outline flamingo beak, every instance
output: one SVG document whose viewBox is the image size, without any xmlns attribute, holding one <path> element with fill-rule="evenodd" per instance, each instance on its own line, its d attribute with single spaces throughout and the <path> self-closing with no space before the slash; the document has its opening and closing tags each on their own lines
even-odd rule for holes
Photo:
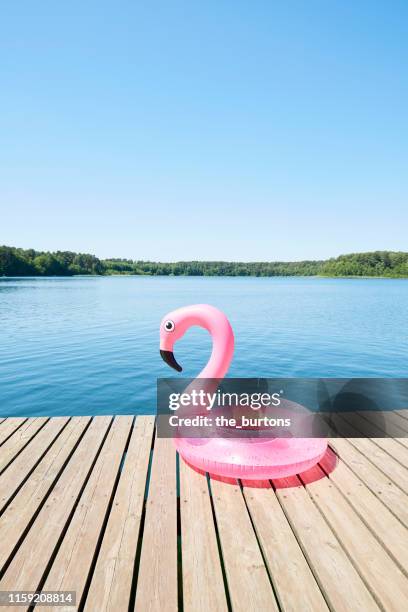
<svg viewBox="0 0 408 612">
<path fill-rule="evenodd" d="M 181 372 L 182 368 L 178 363 L 175 358 L 173 352 L 168 350 L 161 350 L 160 348 L 160 354 L 165 363 L 176 370 L 176 371 Z"/>
</svg>

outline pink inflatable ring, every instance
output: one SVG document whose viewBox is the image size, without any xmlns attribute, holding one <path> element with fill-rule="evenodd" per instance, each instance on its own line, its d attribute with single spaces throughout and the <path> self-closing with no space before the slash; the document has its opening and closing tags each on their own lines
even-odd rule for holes
<svg viewBox="0 0 408 612">
<path fill-rule="evenodd" d="M 259 480 L 286 477 L 305 471 L 320 461 L 327 450 L 327 440 L 319 438 L 224 438 L 220 437 L 208 438 L 195 438 L 175 437 L 175 444 L 178 451 L 187 463 L 200 470 L 223 477 Z M 197 378 L 220 379 L 226 375 L 233 355 L 234 339 L 232 328 L 226 316 L 219 310 L 209 305 L 199 304 L 174 310 L 163 318 L 160 328 L 160 353 L 165 362 L 178 371 L 183 370 L 175 359 L 173 350 L 175 342 L 194 324 L 206 329 L 212 335 L 213 345 L 210 360 Z"/>
</svg>

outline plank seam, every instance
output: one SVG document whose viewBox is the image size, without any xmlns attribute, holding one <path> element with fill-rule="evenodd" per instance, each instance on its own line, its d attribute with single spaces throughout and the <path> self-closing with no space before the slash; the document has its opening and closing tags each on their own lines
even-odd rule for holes
<svg viewBox="0 0 408 612">
<path fill-rule="evenodd" d="M 178 452 L 176 452 L 176 493 L 177 499 L 176 506 L 177 528 L 177 574 L 178 608 L 179 612 L 183 612 L 184 608 L 183 593 L 183 570 L 182 547 L 181 517 L 180 498 L 180 457 Z"/>
<path fill-rule="evenodd" d="M 10 439 L 10 437 L 14 435 L 18 430 L 21 427 L 25 424 L 28 419 L 27 418 L 18 425 L 16 427 L 1 443 L 0 441 L 0 448 L 6 442 Z M 3 419 L 5 420 L 1 422 L 6 422 L 7 420 L 8 419 Z"/>
</svg>

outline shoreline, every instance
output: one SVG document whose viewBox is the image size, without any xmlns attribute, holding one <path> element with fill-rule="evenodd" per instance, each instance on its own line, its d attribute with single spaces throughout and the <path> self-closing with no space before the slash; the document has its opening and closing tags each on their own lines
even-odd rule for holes
<svg viewBox="0 0 408 612">
<path fill-rule="evenodd" d="M 45 279 L 58 278 L 62 279 L 75 278 L 88 278 L 137 277 L 160 278 L 238 278 L 242 279 L 247 278 L 262 278 L 266 279 L 279 278 L 302 278 L 337 279 L 341 280 L 352 279 L 362 279 L 366 280 L 373 279 L 398 280 L 408 280 L 408 276 L 374 275 L 323 275 L 319 274 L 313 275 L 302 275 L 298 274 L 286 275 L 240 275 L 218 274 L 205 275 L 195 274 L 152 274 L 116 273 L 114 274 L 83 274 L 61 275 L 13 275 L 15 276 L 0 275 L 0 280 L 5 279 Z"/>
</svg>

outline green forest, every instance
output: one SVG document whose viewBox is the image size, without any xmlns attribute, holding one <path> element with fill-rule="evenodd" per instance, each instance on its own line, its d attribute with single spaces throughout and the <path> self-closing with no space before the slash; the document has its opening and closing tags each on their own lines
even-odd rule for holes
<svg viewBox="0 0 408 612">
<path fill-rule="evenodd" d="M 375 277 L 408 277 L 408 253 L 404 252 L 380 251 L 348 254 L 326 260 L 287 262 L 263 262 L 187 261 L 168 263 L 113 258 L 109 259 L 100 259 L 93 255 L 67 251 L 45 252 L 30 249 L 26 250 L 7 246 L 0 246 L 0 276 L 62 276 L 85 275 L 148 275 L 201 276 L 260 276 L 264 277 L 281 276 Z"/>
</svg>

